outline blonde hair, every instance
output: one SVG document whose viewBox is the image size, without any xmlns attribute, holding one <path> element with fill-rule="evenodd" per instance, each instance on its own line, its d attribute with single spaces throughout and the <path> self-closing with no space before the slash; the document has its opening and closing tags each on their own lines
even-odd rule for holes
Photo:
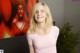
<svg viewBox="0 0 80 53">
<path fill-rule="evenodd" d="M 36 22 L 34 18 L 34 17 L 36 10 L 37 6 L 41 5 L 45 7 L 44 8 L 46 12 L 47 17 L 45 21 L 44 29 L 43 29 L 45 33 L 53 24 L 52 22 L 52 18 L 50 10 L 48 6 L 46 5 L 48 4 L 42 3 L 38 3 L 35 5 L 34 6 L 32 9 L 30 22 L 30 26 L 27 32 L 28 33 L 30 34 L 35 33 L 36 29 L 35 30 L 36 26 Z"/>
</svg>

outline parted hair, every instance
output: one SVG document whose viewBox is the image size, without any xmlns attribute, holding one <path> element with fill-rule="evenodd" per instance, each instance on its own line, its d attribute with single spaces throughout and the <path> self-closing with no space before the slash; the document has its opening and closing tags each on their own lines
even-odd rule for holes
<svg viewBox="0 0 80 53">
<path fill-rule="evenodd" d="M 47 18 L 46 17 L 45 22 L 44 29 L 43 29 L 45 33 L 46 33 L 49 28 L 53 25 L 52 20 L 52 16 L 49 8 L 47 4 L 46 3 L 38 2 L 40 3 L 36 3 L 33 7 L 31 12 L 30 25 L 30 26 L 27 32 L 29 34 L 35 33 L 36 31 L 35 27 L 36 29 L 36 24 L 37 24 L 34 17 L 36 16 L 34 16 L 36 12 L 36 8 L 40 5 L 42 5 L 44 8 L 45 9 Z"/>
</svg>

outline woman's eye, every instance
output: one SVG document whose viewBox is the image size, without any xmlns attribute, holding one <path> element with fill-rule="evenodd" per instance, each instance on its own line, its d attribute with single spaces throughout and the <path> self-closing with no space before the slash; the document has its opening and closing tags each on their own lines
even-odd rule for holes
<svg viewBox="0 0 80 53">
<path fill-rule="evenodd" d="M 18 9 L 19 11 L 19 8 Z"/>
<path fill-rule="evenodd" d="M 35 13 L 37 13 L 36 11 Z"/>
<path fill-rule="evenodd" d="M 38 11 L 34 12 L 37 13 L 38 13 Z"/>
</svg>

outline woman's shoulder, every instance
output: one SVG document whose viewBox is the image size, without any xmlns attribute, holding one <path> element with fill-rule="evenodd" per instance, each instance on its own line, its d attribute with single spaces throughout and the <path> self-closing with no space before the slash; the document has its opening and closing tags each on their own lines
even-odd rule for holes
<svg viewBox="0 0 80 53">
<path fill-rule="evenodd" d="M 28 37 L 32 37 L 36 34 L 29 33 L 28 32 L 26 36 Z"/>
<path fill-rule="evenodd" d="M 58 30 L 59 32 L 59 27 L 55 26 L 52 26 L 53 31 L 54 30 Z"/>
<path fill-rule="evenodd" d="M 31 33 L 27 33 L 27 36 L 32 36 L 32 34 Z"/>
</svg>

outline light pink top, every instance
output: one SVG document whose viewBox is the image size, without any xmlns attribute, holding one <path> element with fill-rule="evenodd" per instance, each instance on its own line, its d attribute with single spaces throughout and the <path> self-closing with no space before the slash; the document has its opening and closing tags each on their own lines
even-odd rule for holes
<svg viewBox="0 0 80 53">
<path fill-rule="evenodd" d="M 34 45 L 35 51 L 35 53 L 57 53 L 56 46 L 57 39 L 59 34 L 59 28 L 56 26 L 52 26 L 50 32 L 47 34 L 43 36 L 42 36 L 38 34 L 27 35 L 28 43 L 30 45 Z"/>
</svg>

